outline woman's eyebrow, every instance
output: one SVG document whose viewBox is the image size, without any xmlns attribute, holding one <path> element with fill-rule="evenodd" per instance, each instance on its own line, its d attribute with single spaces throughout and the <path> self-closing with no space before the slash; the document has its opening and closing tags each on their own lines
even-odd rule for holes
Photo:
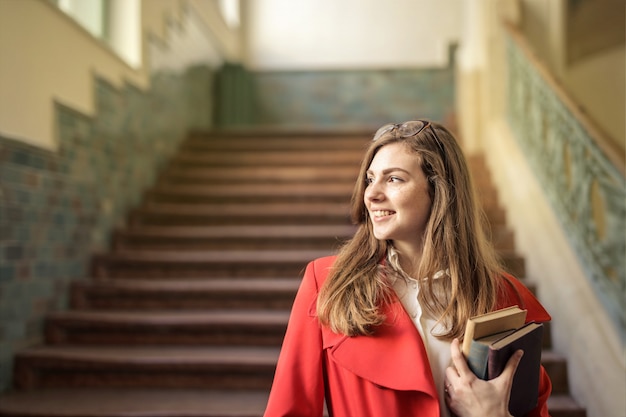
<svg viewBox="0 0 626 417">
<path fill-rule="evenodd" d="M 407 174 L 411 174 L 406 170 L 402 168 L 396 167 L 391 167 L 393 168 L 388 168 L 383 170 L 381 173 L 384 175 L 397 171 L 403 172 Z M 366 174 L 373 174 L 373 171 L 371 170 L 367 170 Z"/>
</svg>

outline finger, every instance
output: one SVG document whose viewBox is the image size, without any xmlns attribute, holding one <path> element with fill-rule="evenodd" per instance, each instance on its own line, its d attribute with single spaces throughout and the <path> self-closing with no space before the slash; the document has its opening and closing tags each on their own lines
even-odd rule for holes
<svg viewBox="0 0 626 417">
<path fill-rule="evenodd" d="M 520 349 L 515 352 L 508 361 L 502 373 L 506 378 L 512 379 L 515 373 L 520 362 L 524 352 Z"/>
<path fill-rule="evenodd" d="M 502 381 L 506 387 L 507 392 L 510 392 L 511 388 L 513 384 L 513 379 L 518 366 L 520 362 L 524 352 L 521 350 L 517 350 L 511 357 L 507 362 L 506 366 L 501 374 L 497 379 Z"/>
<path fill-rule="evenodd" d="M 450 350 L 451 348 L 451 358 L 454 366 L 459 376 L 463 377 L 469 374 L 473 374 L 469 368 L 467 364 L 466 360 L 462 353 L 459 341 L 456 337 L 451 343 Z"/>
<path fill-rule="evenodd" d="M 452 366 L 451 366 L 446 369 L 445 374 L 444 382 L 445 386 L 454 384 L 455 383 L 460 379 L 460 377 L 456 369 Z"/>
</svg>

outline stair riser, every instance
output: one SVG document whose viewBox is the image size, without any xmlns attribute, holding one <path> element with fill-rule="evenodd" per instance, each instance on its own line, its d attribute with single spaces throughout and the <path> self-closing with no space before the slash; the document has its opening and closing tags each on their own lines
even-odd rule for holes
<svg viewBox="0 0 626 417">
<path fill-rule="evenodd" d="M 198 263 L 186 263 L 158 264 L 135 261 L 126 262 L 103 261 L 94 263 L 93 276 L 98 278 L 211 278 L 232 277 L 230 278 L 246 277 L 291 278 L 301 276 L 306 265 L 301 263 L 294 264 L 288 263 L 269 263 L 257 264 L 229 263 L 225 264 L 211 263 L 204 264 Z"/>
<path fill-rule="evenodd" d="M 567 365 L 567 361 L 560 359 L 555 360 L 542 360 L 542 364 L 546 370 L 551 380 L 552 384 L 552 392 L 557 393 L 567 393 L 569 390 L 568 380 Z"/>
<path fill-rule="evenodd" d="M 240 138 L 227 140 L 215 138 L 207 139 L 192 139 L 184 143 L 180 148 L 187 152 L 202 152 L 231 151 L 244 150 L 249 152 L 274 150 L 285 151 L 289 150 L 298 152 L 317 151 L 324 149 L 328 151 L 351 151 L 363 153 L 369 143 L 369 138 L 372 137 L 368 135 L 361 138 L 332 138 L 328 139 L 312 138 L 309 140 L 303 140 L 300 138 L 281 138 L 271 137 L 265 138 L 243 139 Z"/>
<path fill-rule="evenodd" d="M 105 388 L 118 387 L 139 388 L 195 388 L 218 389 L 270 389 L 274 373 L 274 366 L 230 366 L 226 365 L 214 366 L 189 366 L 187 370 L 182 367 L 156 366 L 134 366 L 127 364 L 116 366 L 103 367 L 96 364 L 83 364 L 71 367 L 57 366 L 38 367 L 31 365 L 26 365 L 17 359 L 16 364 L 15 386 L 19 389 L 51 388 L 66 387 L 100 387 Z"/>
<path fill-rule="evenodd" d="M 158 238 L 150 237 L 140 238 L 136 237 L 128 238 L 119 238 L 114 241 L 114 250 L 135 249 L 161 249 L 166 250 L 170 249 L 185 250 L 219 250 L 238 249 L 242 250 L 261 249 L 290 249 L 294 250 L 301 249 L 316 249 L 334 251 L 349 237 L 306 238 L 299 239 L 295 238 L 229 238 L 209 239 L 177 238 Z"/>
<path fill-rule="evenodd" d="M 312 185 L 326 184 L 331 185 L 341 184 L 350 187 L 354 186 L 357 176 L 357 172 L 353 175 L 340 175 L 334 176 L 328 175 L 310 176 L 305 178 L 274 175 L 269 175 L 250 177 L 242 174 L 229 176 L 229 172 L 224 172 L 219 175 L 214 174 L 208 175 L 201 175 L 193 173 L 188 174 L 182 172 L 170 175 L 165 179 L 159 180 L 158 186 L 179 186 L 188 185 L 201 186 L 230 184 L 238 186 L 253 185 L 262 185 L 273 184 L 278 186 L 289 185 L 300 185 L 304 187 Z"/>
<path fill-rule="evenodd" d="M 492 207 L 483 207 L 484 212 L 489 222 L 492 229 L 494 229 L 499 226 L 506 226 L 506 215 L 503 209 L 498 206 L 494 206 Z"/>
<path fill-rule="evenodd" d="M 159 180 L 158 185 L 205 185 L 219 184 L 248 185 L 255 184 L 264 185 L 268 184 L 283 185 L 293 185 L 297 184 L 305 187 L 310 185 L 329 184 L 329 185 L 342 184 L 350 187 L 354 185 L 357 177 L 357 172 L 345 174 L 341 173 L 335 174 L 328 172 L 304 176 L 288 175 L 274 172 L 259 174 L 248 174 L 244 171 L 240 170 L 221 170 L 214 173 L 209 171 L 191 170 L 186 171 L 181 169 L 174 172 Z"/>
<path fill-rule="evenodd" d="M 223 346 L 231 345 L 248 346 L 281 346 L 287 324 L 270 326 L 232 325 L 204 325 L 170 326 L 166 325 L 156 326 L 123 326 L 105 325 L 94 323 L 88 326 L 49 322 L 46 326 L 46 342 L 52 345 L 70 344 L 75 345 L 174 345 L 178 346 L 187 345 L 200 345 Z"/>
<path fill-rule="evenodd" d="M 503 227 L 496 227 L 492 230 L 491 235 L 492 240 L 494 247 L 498 250 L 510 252 L 515 252 L 515 245 L 514 236 L 512 232 L 502 226 Z"/>
<path fill-rule="evenodd" d="M 295 153 L 280 151 L 246 152 L 234 151 L 230 152 L 185 152 L 178 155 L 172 160 L 172 165 L 183 165 L 189 168 L 200 167 L 266 167 L 270 166 L 283 167 L 296 167 L 300 166 L 315 167 L 355 166 L 359 166 L 363 153 L 359 151 L 336 151 L 332 153 L 327 152 L 311 151 L 299 153 Z"/>
<path fill-rule="evenodd" d="M 550 417 L 587 417 L 587 415 L 586 410 L 582 408 L 574 409 L 564 409 L 560 410 L 555 408 L 551 408 L 549 409 L 550 413 Z"/>
<path fill-rule="evenodd" d="M 310 225 L 320 224 L 335 225 L 342 225 L 349 224 L 350 220 L 347 213 L 339 213 L 330 215 L 300 215 L 292 213 L 288 213 L 272 215 L 235 215 L 226 213 L 218 215 L 201 214 L 195 215 L 189 215 L 138 213 L 134 213 L 129 220 L 129 224 L 135 226 L 148 225 L 176 225 L 183 226 L 187 225 L 208 226 L 231 225 L 287 225 L 291 224 Z"/>
<path fill-rule="evenodd" d="M 285 203 L 350 203 L 350 193 L 335 194 L 323 194 L 303 193 L 298 195 L 280 194 L 232 195 L 179 193 L 160 192 L 156 191 L 146 194 L 146 201 L 150 203 L 209 204 L 242 204 Z"/>
<path fill-rule="evenodd" d="M 201 310 L 238 309 L 251 310 L 255 309 L 276 310 L 290 310 L 296 292 L 265 294 L 249 294 L 217 292 L 171 293 L 115 292 L 83 289 L 73 291 L 71 304 L 74 309 L 123 310 L 160 310 L 164 309 L 179 310 Z"/>
<path fill-rule="evenodd" d="M 521 257 L 514 255 L 509 254 L 501 255 L 501 260 L 506 270 L 519 279 L 522 279 L 526 277 L 525 264 L 525 259 Z"/>
<path fill-rule="evenodd" d="M 207 310 L 229 309 L 252 310 L 262 309 L 269 310 L 289 310 L 293 303 L 293 297 L 257 299 L 252 298 L 248 299 L 243 298 L 239 299 L 235 297 L 226 295 L 220 298 L 212 294 L 205 299 L 188 297 L 181 300 L 137 295 L 119 296 L 115 298 L 106 296 L 92 295 L 88 294 L 81 297 L 81 302 L 72 302 L 72 308 L 83 309 L 115 310 L 119 309 L 130 310 L 159 310 L 164 309 L 187 310 L 196 310 L 200 309 Z"/>
<path fill-rule="evenodd" d="M 270 183 L 287 184 L 294 183 L 313 184 L 317 183 L 348 184 L 354 184 L 358 175 L 358 166 L 350 167 L 339 166 L 323 167 L 308 166 L 288 167 L 220 167 L 191 168 L 184 165 L 171 164 L 166 171 L 159 176 L 160 182 L 167 183 L 172 182 L 186 184 L 204 183 L 215 184 L 225 183 L 234 184 L 256 183 L 265 184 Z"/>
</svg>

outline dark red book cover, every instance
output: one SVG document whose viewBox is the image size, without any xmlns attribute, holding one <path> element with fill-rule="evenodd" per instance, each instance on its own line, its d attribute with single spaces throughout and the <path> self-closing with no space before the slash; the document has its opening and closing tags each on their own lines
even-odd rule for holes
<svg viewBox="0 0 626 417">
<path fill-rule="evenodd" d="M 520 349 L 524 352 L 514 377 L 509 405 L 509 411 L 515 417 L 524 415 L 537 406 L 539 385 L 543 332 L 543 324 L 531 322 L 522 327 L 515 332 L 495 342 L 489 347 L 488 368 L 488 380 L 500 375 L 513 353 Z"/>
</svg>

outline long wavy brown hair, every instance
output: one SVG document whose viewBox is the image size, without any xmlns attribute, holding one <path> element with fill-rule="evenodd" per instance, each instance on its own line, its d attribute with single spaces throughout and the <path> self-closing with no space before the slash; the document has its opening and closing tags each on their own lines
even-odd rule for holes
<svg viewBox="0 0 626 417">
<path fill-rule="evenodd" d="M 391 143 L 402 142 L 418 159 L 429 184 L 429 191 L 432 203 L 431 211 L 423 238 L 423 251 L 417 277 L 422 277 L 418 298 L 423 310 L 439 320 L 447 331 L 435 336 L 447 339 L 463 336 L 466 320 L 471 316 L 488 312 L 495 308 L 501 280 L 502 268 L 487 237 L 485 217 L 476 199 L 466 160 L 454 136 L 443 125 L 432 123 L 413 137 L 400 137 L 394 128 L 371 143 L 364 156 L 352 196 L 351 213 L 353 222 L 359 226 L 354 236 L 342 247 L 326 281 L 322 287 L 317 302 L 317 311 L 320 322 L 335 332 L 351 336 L 373 334 L 378 326 L 386 321 L 382 307 L 394 298 L 389 277 L 398 272 L 394 266 L 384 261 L 392 242 L 376 239 L 373 233 L 372 224 L 364 202 L 366 183 L 366 173 L 374 157 L 381 148 Z M 438 271 L 447 271 L 450 279 L 433 279 Z"/>
</svg>

